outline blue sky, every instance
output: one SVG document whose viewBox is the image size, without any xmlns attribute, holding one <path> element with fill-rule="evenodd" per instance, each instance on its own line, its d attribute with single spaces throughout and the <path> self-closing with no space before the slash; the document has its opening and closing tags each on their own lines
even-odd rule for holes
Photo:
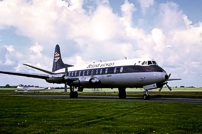
<svg viewBox="0 0 202 134">
<path fill-rule="evenodd" d="M 7 70 L 34 73 L 42 73 L 35 70 L 22 66 L 23 63 L 28 63 L 48 70 L 52 70 L 52 65 L 54 48 L 56 44 L 60 44 L 63 59 L 66 63 L 80 65 L 89 62 L 104 60 L 102 61 L 127 58 L 148 57 L 155 59 L 159 65 L 163 67 L 168 73 L 171 73 L 173 78 L 182 78 L 182 81 L 172 82 L 168 84 L 172 86 L 191 86 L 202 87 L 201 79 L 202 75 L 202 56 L 201 52 L 202 48 L 202 10 L 201 6 L 202 2 L 199 0 L 189 1 L 191 0 L 177 0 L 173 1 L 163 0 L 97 0 L 71 0 L 67 1 L 57 0 L 31 0 L 27 1 L 23 0 L 0 0 L 0 7 L 0 70 Z M 12 85 L 24 84 L 44 86 L 55 86 L 44 81 L 35 79 L 4 75 L 0 74 L 0 85 L 5 85 L 8 83 Z"/>
</svg>

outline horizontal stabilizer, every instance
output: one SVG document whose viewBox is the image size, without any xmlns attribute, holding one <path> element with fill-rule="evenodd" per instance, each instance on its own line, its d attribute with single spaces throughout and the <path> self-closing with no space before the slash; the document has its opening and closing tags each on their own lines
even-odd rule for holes
<svg viewBox="0 0 202 134">
<path fill-rule="evenodd" d="M 54 74 L 54 73 L 40 68 L 32 66 L 27 64 L 22 64 L 31 68 L 33 68 L 40 71 L 50 74 Z"/>
</svg>

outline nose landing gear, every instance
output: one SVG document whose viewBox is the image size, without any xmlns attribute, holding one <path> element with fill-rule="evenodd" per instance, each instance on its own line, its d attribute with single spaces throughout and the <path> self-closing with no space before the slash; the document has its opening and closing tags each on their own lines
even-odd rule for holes
<svg viewBox="0 0 202 134">
<path fill-rule="evenodd" d="M 150 96 L 148 90 L 147 89 L 145 90 L 146 94 L 143 95 L 143 99 L 145 100 L 149 100 L 150 98 Z"/>
</svg>

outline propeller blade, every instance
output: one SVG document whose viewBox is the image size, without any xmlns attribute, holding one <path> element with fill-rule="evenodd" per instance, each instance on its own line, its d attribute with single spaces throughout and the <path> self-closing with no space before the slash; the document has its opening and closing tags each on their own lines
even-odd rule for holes
<svg viewBox="0 0 202 134">
<path fill-rule="evenodd" d="M 163 87 L 163 85 L 159 90 L 160 93 L 161 91 Z"/>
<path fill-rule="evenodd" d="M 171 74 L 171 72 L 168 76 L 168 80 L 170 78 Z"/>
<path fill-rule="evenodd" d="M 173 90 L 168 86 L 167 82 L 166 85 L 169 89 L 171 91 Z"/>
</svg>

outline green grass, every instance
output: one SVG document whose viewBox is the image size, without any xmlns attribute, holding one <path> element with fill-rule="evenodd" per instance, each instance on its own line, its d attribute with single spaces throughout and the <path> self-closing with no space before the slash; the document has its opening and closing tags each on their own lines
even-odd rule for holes
<svg viewBox="0 0 202 134">
<path fill-rule="evenodd" d="M 201 87 L 193 88 L 176 88 L 172 87 L 172 90 L 175 91 L 202 91 L 202 88 Z M 126 88 L 126 90 L 142 91 L 144 91 L 144 89 L 142 88 Z M 0 88 L 0 90 L 22 90 L 24 89 L 10 88 Z M 95 88 L 95 91 L 100 90 L 98 91 L 107 90 L 113 90 L 110 88 L 101 88 L 103 89 L 99 88 Z M 163 88 L 162 91 L 169 91 L 169 89 L 167 88 Z M 94 90 L 94 88 L 84 88 L 84 90 L 85 92 L 85 89 L 92 90 Z M 156 88 L 158 89 L 152 89 L 152 91 L 157 91 L 160 89 Z M 117 89 L 118 92 L 118 89 L 117 88 L 113 88 L 113 89 Z M 58 89 L 53 89 L 56 90 Z"/>
<path fill-rule="evenodd" d="M 202 105 L 198 104 L 169 103 L 147 102 L 131 101 L 133 102 L 124 101 L 102 100 L 59 99 L 47 98 L 34 98 L 24 97 L 2 96 L 6 95 L 4 90 L 0 97 L 0 133 L 166 133 L 202 133 L 202 119 L 201 115 L 202 111 Z"/>
<path fill-rule="evenodd" d="M 153 97 L 164 98 L 162 97 L 172 98 L 176 97 L 185 98 L 202 98 L 202 92 L 150 92 L 150 96 Z M 0 96 L 3 95 L 69 95 L 69 92 L 65 93 L 66 92 L 22 92 L 6 91 L 0 91 Z M 81 95 L 85 95 L 100 96 L 118 96 L 118 92 L 78 92 L 79 96 Z M 127 96 L 130 97 L 142 97 L 145 92 L 127 92 Z"/>
</svg>

